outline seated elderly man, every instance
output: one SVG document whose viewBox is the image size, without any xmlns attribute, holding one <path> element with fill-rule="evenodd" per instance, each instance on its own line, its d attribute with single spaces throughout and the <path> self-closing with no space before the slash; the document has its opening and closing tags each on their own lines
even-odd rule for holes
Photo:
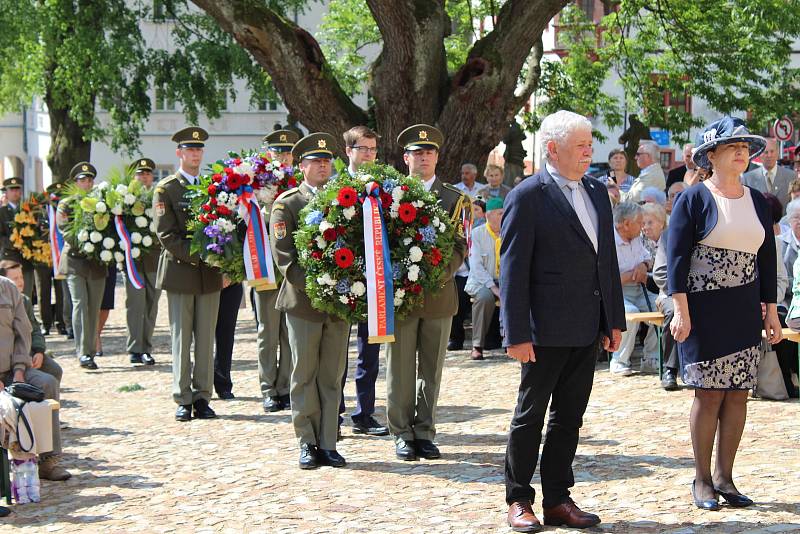
<svg viewBox="0 0 800 534">
<path fill-rule="evenodd" d="M 31 322 L 33 315 L 32 306 L 21 291 L 24 281 L 21 265 L 13 261 L 3 260 L 0 264 L 0 386 L 14 382 L 26 382 L 41 388 L 48 399 L 59 400 L 61 368 L 51 357 L 45 355 L 45 342 L 38 323 L 34 318 L 35 330 Z M 53 411 L 52 419 L 53 451 L 41 454 L 39 460 L 39 477 L 46 480 L 61 481 L 69 479 L 72 475 L 58 464 L 61 452 L 60 425 L 58 411 Z"/>
<path fill-rule="evenodd" d="M 483 360 L 483 350 L 486 346 L 486 338 L 495 314 L 496 302 L 499 298 L 500 254 L 500 246 L 501 242 L 500 229 L 503 212 L 503 199 L 498 197 L 489 199 L 486 203 L 486 223 L 472 231 L 472 242 L 469 255 L 470 271 L 466 282 L 465 291 L 473 297 L 472 312 L 473 346 L 471 356 L 472 360 Z"/>
<path fill-rule="evenodd" d="M 651 140 L 641 140 L 636 153 L 636 162 L 641 171 L 639 175 L 634 181 L 630 189 L 623 197 L 623 201 L 638 202 L 642 201 L 641 194 L 648 187 L 654 187 L 662 192 L 666 186 L 666 181 L 663 170 L 660 164 L 660 152 L 657 144 Z"/>
<path fill-rule="evenodd" d="M 656 295 L 646 290 L 647 274 L 652 262 L 652 258 L 643 243 L 641 235 L 643 220 L 643 211 L 640 205 L 629 202 L 623 202 L 614 207 L 615 242 L 626 313 L 655 311 Z M 632 375 L 630 360 L 634 347 L 639 321 L 628 321 L 623 333 L 619 349 L 613 353 L 610 367 L 611 373 L 626 376 Z M 642 370 L 651 370 L 658 365 L 658 350 L 657 339 L 654 329 L 650 326 L 644 344 L 644 353 L 642 363 Z"/>
</svg>

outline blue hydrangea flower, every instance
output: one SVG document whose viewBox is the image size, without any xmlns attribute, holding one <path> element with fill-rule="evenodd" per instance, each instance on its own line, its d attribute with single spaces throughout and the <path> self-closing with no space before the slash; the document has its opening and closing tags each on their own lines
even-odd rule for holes
<svg viewBox="0 0 800 534">
<path fill-rule="evenodd" d="M 432 244 L 435 242 L 437 233 L 435 229 L 429 225 L 419 230 L 422 236 L 423 240 L 422 238 L 423 243 L 428 244 Z"/>
<path fill-rule="evenodd" d="M 337 293 L 342 294 L 347 294 L 350 290 L 351 284 L 349 278 L 343 278 L 338 281 L 335 287 Z"/>
<path fill-rule="evenodd" d="M 393 190 L 397 185 L 397 181 L 393 179 L 386 179 L 382 184 L 382 189 L 387 193 L 391 193 Z"/>
<path fill-rule="evenodd" d="M 398 262 L 392 262 L 392 265 L 391 265 L 393 280 L 399 280 L 401 275 L 401 264 Z"/>
<path fill-rule="evenodd" d="M 322 212 L 318 210 L 314 210 L 306 215 L 305 222 L 306 225 L 319 225 L 322 221 L 324 217 Z"/>
<path fill-rule="evenodd" d="M 336 240 L 334 247 L 334 250 L 337 250 L 341 248 L 346 247 L 346 243 L 343 238 L 340 235 Z"/>
</svg>

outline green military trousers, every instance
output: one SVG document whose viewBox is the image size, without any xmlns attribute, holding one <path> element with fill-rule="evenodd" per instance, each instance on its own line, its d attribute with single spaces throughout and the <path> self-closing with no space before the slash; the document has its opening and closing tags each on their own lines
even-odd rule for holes
<svg viewBox="0 0 800 534">
<path fill-rule="evenodd" d="M 105 286 L 106 278 L 90 279 L 74 274 L 68 274 L 67 281 L 72 303 L 72 325 L 74 334 L 77 356 L 94 355 L 96 347 L 95 343 L 97 334 L 100 308 Z"/>
<path fill-rule="evenodd" d="M 258 320 L 257 341 L 259 378 L 262 397 L 270 397 L 289 395 L 292 368 L 292 354 L 289 341 L 286 319 L 286 315 L 275 308 L 278 294 L 277 290 L 255 291 L 255 301 Z M 280 359 L 278 355 L 278 349 L 280 345 Z"/>
<path fill-rule="evenodd" d="M 157 271 L 139 270 L 144 286 L 140 289 L 136 289 L 129 281 L 125 272 L 126 308 L 126 316 L 128 332 L 127 343 L 127 353 L 152 354 L 153 346 L 152 338 L 157 318 L 158 306 L 161 290 L 156 288 L 155 284 Z"/>
</svg>

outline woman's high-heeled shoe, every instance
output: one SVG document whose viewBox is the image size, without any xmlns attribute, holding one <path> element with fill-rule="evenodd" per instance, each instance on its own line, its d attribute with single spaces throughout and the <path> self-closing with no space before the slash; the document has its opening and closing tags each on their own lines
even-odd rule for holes
<svg viewBox="0 0 800 534">
<path fill-rule="evenodd" d="M 745 495 L 741 494 L 730 493 L 724 492 L 715 488 L 715 490 L 719 495 L 723 497 L 728 504 L 732 507 L 737 508 L 742 508 L 747 507 L 754 504 L 754 501 Z"/>
<path fill-rule="evenodd" d="M 717 499 L 698 500 L 695 495 L 695 482 L 694 480 L 691 487 L 691 491 L 695 506 L 700 509 L 710 511 L 716 511 L 720 509 L 720 505 Z"/>
</svg>

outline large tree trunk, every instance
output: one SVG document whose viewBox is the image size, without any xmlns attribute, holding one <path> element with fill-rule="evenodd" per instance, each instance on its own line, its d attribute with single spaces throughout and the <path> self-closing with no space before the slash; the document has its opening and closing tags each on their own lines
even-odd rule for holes
<svg viewBox="0 0 800 534">
<path fill-rule="evenodd" d="M 69 172 L 76 163 L 90 160 L 91 144 L 84 131 L 69 115 L 69 110 L 62 107 L 57 107 L 46 95 L 45 100 L 48 107 L 50 121 L 51 145 L 47 158 L 47 162 L 52 172 L 54 182 L 63 182 L 69 178 Z"/>
<path fill-rule="evenodd" d="M 437 125 L 445 135 L 436 175 L 446 181 L 458 181 L 460 164 L 467 161 L 483 164 L 490 150 L 503 138 L 510 122 L 526 102 L 539 81 L 539 61 L 542 55 L 541 36 L 549 21 L 570 0 L 508 0 L 497 15 L 495 29 L 474 45 L 464 66 L 451 78 L 448 74 L 443 40 L 450 32 L 450 21 L 444 9 L 445 0 L 366 0 L 383 38 L 383 48 L 372 68 L 369 89 L 375 104 L 374 114 L 380 139 L 380 159 L 403 169 L 402 150 L 396 143 L 395 138 L 405 127 L 422 122 Z M 353 104 L 333 77 L 323 54 L 312 36 L 265 5 L 254 6 L 250 0 L 191 0 L 212 17 L 245 48 L 269 74 L 291 114 L 313 131 L 326 131 L 341 139 L 342 132 L 355 125 L 366 123 L 367 113 Z M 520 80 L 519 75 L 530 55 L 532 59 L 526 80 Z"/>
</svg>

